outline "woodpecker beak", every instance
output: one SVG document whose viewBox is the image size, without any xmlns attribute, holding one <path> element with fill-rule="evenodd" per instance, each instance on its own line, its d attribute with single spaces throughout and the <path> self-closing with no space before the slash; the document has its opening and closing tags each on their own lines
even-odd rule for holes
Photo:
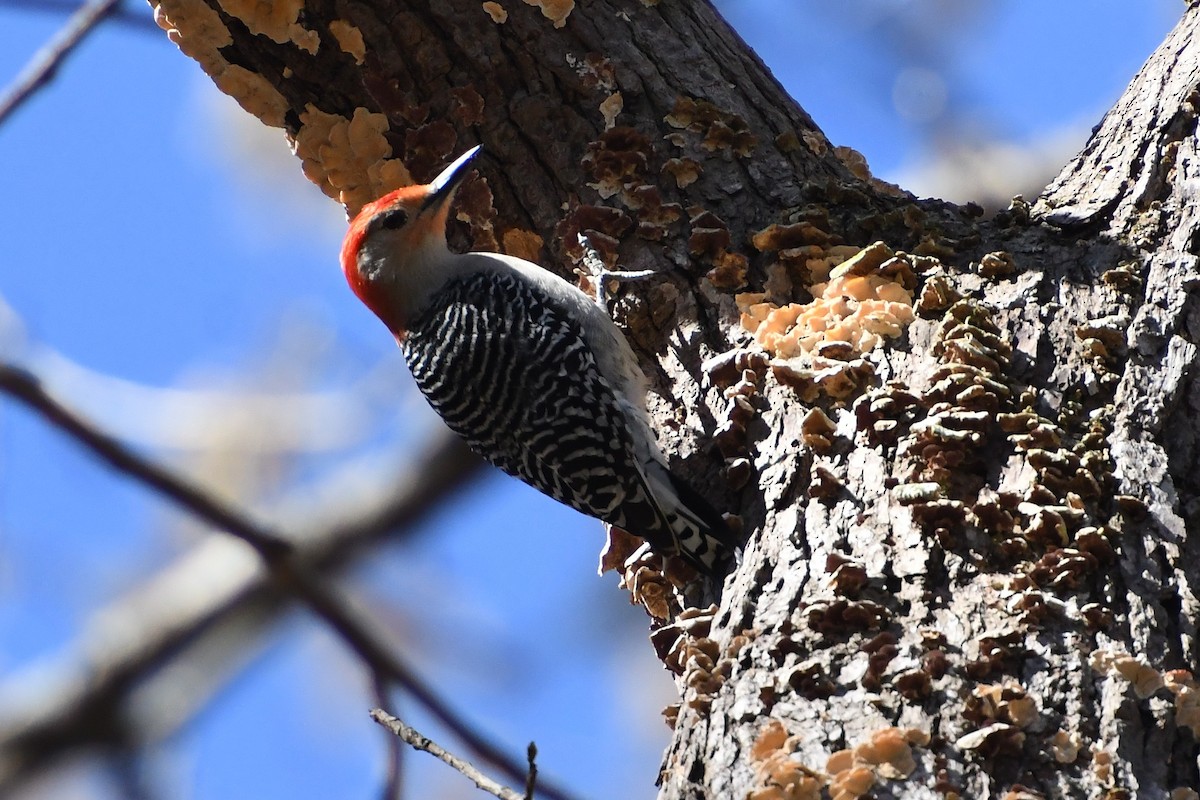
<svg viewBox="0 0 1200 800">
<path fill-rule="evenodd" d="M 432 181 L 427 186 L 428 194 L 422 206 L 422 211 L 436 207 L 440 207 L 448 202 L 467 174 L 466 167 L 480 151 L 481 147 L 477 145 L 464 153 L 445 169 Z"/>
</svg>

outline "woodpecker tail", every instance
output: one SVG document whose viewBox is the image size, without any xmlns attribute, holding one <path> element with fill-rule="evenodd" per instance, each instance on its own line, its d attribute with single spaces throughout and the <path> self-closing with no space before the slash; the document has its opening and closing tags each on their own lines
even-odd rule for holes
<svg viewBox="0 0 1200 800">
<path fill-rule="evenodd" d="M 704 497 L 667 470 L 664 470 L 670 486 L 655 486 L 654 500 L 670 530 L 670 548 L 701 571 L 710 575 L 723 575 L 738 557 L 738 547 L 733 532 L 723 518 Z"/>
</svg>

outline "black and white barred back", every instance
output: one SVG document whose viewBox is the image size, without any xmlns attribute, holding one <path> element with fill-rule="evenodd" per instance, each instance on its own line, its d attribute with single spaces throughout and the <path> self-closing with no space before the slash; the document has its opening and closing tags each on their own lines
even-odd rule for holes
<svg viewBox="0 0 1200 800">
<path fill-rule="evenodd" d="M 440 416 L 471 448 L 510 475 L 584 513 L 643 537 L 659 553 L 678 553 L 705 571 L 714 572 L 732 553 L 732 537 L 723 521 L 703 500 L 668 474 L 675 497 L 656 498 L 637 456 L 632 427 L 617 400 L 616 391 L 600 371 L 578 322 L 535 286 L 497 271 L 450 280 L 410 326 L 401 346 L 417 385 Z M 687 504 L 687 519 L 666 509 Z"/>
</svg>

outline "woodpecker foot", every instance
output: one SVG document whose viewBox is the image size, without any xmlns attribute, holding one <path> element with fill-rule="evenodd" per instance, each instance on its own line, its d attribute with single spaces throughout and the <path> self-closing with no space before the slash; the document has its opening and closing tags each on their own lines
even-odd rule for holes
<svg viewBox="0 0 1200 800">
<path fill-rule="evenodd" d="M 584 252 L 581 262 L 583 266 L 575 271 L 589 280 L 593 287 L 595 302 L 608 313 L 609 290 L 609 281 L 616 283 L 623 281 L 639 280 L 657 275 L 658 271 L 652 270 L 626 271 L 622 270 L 608 270 L 599 254 L 585 234 L 579 232 L 578 240 Z"/>
</svg>

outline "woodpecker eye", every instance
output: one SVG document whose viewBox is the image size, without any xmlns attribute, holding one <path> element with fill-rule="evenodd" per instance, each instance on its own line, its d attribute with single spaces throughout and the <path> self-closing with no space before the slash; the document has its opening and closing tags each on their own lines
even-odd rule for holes
<svg viewBox="0 0 1200 800">
<path fill-rule="evenodd" d="M 408 212 L 403 208 L 395 207 L 381 213 L 377 220 L 378 226 L 383 229 L 396 230 L 404 226 L 408 220 Z"/>
</svg>

